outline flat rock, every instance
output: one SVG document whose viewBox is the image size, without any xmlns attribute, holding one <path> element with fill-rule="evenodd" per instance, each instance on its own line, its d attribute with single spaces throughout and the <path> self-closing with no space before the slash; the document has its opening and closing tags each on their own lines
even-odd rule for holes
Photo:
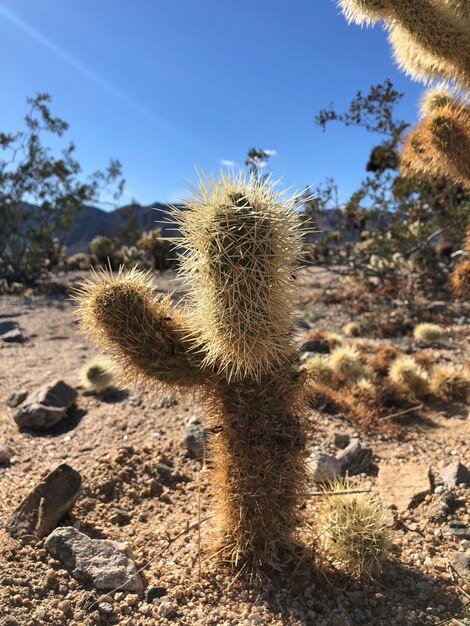
<svg viewBox="0 0 470 626">
<path fill-rule="evenodd" d="M 366 445 L 362 444 L 358 438 L 353 438 L 344 450 L 343 450 L 336 455 L 336 459 L 340 464 L 342 474 L 356 475 L 367 471 L 372 463 L 373 457 L 372 449 Z"/>
<path fill-rule="evenodd" d="M 456 537 L 460 539 L 465 539 L 470 540 L 470 529 L 465 523 L 458 520 L 452 520 L 449 524 L 449 531 Z"/>
<path fill-rule="evenodd" d="M 377 486 L 381 500 L 386 506 L 395 506 L 399 512 L 403 512 L 409 508 L 414 506 L 424 499 L 431 489 L 429 465 L 412 462 L 402 465 L 380 465 L 377 481 Z"/>
<path fill-rule="evenodd" d="M 19 328 L 15 328 L 2 334 L 0 337 L 4 342 L 15 343 L 20 343 L 24 341 L 24 337 L 20 329 Z"/>
<path fill-rule="evenodd" d="M 125 545 L 106 539 L 92 539 L 72 527 L 61 527 L 53 531 L 48 537 L 45 544 L 51 555 L 60 561 L 73 577 L 81 583 L 92 586 L 99 590 L 110 590 L 118 587 L 122 590 L 135 591 L 142 591 L 142 582 L 132 558 L 127 554 Z"/>
<path fill-rule="evenodd" d="M 22 502 L 7 521 L 6 528 L 10 535 L 15 538 L 25 535 L 35 535 L 39 537 L 45 537 L 54 529 L 61 518 L 71 510 L 79 494 L 81 486 L 81 477 L 79 473 L 67 464 L 61 464 L 40 483 L 34 489 Z"/>
<path fill-rule="evenodd" d="M 439 313 L 446 311 L 447 307 L 447 303 L 443 301 L 434 301 L 427 305 L 426 310 L 430 312 Z"/>
<path fill-rule="evenodd" d="M 24 402 L 28 395 L 28 391 L 24 390 L 20 390 L 22 391 L 14 392 L 8 397 L 5 404 L 11 408 L 15 408 L 19 406 L 20 404 Z"/>
<path fill-rule="evenodd" d="M 192 416 L 185 425 L 184 441 L 189 454 L 192 458 L 202 459 L 204 455 L 205 444 L 207 440 L 208 434 L 206 430 L 198 417 Z"/>
<path fill-rule="evenodd" d="M 443 468 L 440 473 L 440 480 L 447 488 L 451 488 L 463 483 L 466 484 L 470 484 L 470 471 L 458 460 L 452 462 Z"/>
<path fill-rule="evenodd" d="M 334 457 L 324 452 L 314 452 L 309 459 L 309 467 L 312 480 L 317 483 L 328 483 L 332 482 L 341 476 L 341 465 Z"/>
<path fill-rule="evenodd" d="M 433 501 L 430 506 L 427 516 L 427 519 L 432 522 L 437 523 L 445 521 L 448 515 L 455 509 L 457 504 L 456 499 L 452 492 L 446 490 L 440 493 L 436 493 Z"/>
<path fill-rule="evenodd" d="M 19 428 L 28 428 L 36 430 L 46 430 L 52 427 L 62 419 L 73 404 L 78 396 L 77 391 L 62 380 L 57 380 L 38 389 L 29 396 L 28 400 L 19 406 L 13 417 Z"/>
</svg>

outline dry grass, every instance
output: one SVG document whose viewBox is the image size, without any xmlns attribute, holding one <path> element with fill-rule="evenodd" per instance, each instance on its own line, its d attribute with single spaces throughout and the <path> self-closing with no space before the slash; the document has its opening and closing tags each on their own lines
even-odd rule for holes
<svg viewBox="0 0 470 626">
<path fill-rule="evenodd" d="M 394 345 L 390 344 L 385 344 L 379 348 L 379 349 L 376 353 L 372 363 L 372 366 L 375 371 L 382 375 L 386 375 L 393 360 L 394 360 L 399 356 L 400 352 Z"/>
</svg>

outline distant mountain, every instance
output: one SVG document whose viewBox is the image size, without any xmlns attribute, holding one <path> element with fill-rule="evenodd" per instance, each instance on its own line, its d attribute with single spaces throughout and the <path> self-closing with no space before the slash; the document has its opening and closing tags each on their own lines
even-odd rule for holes
<svg viewBox="0 0 470 626">
<path fill-rule="evenodd" d="M 136 219 L 140 233 L 151 228 L 160 227 L 166 236 L 173 236 L 171 223 L 167 223 L 169 219 L 168 213 L 170 209 L 169 205 L 156 203 L 146 206 L 132 205 L 124 206 L 108 212 L 94 206 L 85 206 L 79 213 L 74 227 L 68 234 L 65 240 L 68 255 L 80 252 L 86 252 L 90 241 L 97 235 L 114 236 L 118 237 L 131 217 Z"/>
</svg>

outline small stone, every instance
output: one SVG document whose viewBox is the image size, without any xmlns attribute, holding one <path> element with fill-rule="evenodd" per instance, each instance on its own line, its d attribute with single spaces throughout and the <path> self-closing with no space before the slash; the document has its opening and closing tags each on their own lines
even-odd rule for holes
<svg viewBox="0 0 470 626">
<path fill-rule="evenodd" d="M 145 595 L 147 603 L 153 603 L 154 600 L 165 596 L 168 595 L 167 589 L 163 587 L 149 587 L 146 591 Z"/>
<path fill-rule="evenodd" d="M 372 463 L 373 457 L 372 449 L 369 447 L 362 444 L 358 438 L 353 438 L 347 447 L 336 455 L 336 459 L 340 464 L 342 474 L 356 475 L 367 471 Z"/>
<path fill-rule="evenodd" d="M 71 606 L 71 604 L 69 600 L 64 600 L 58 603 L 58 609 L 65 613 L 70 610 Z"/>
<path fill-rule="evenodd" d="M 28 391 L 24 390 L 22 390 L 18 392 L 14 392 L 7 398 L 6 403 L 6 405 L 11 408 L 15 408 L 19 406 L 27 397 L 28 395 Z"/>
<path fill-rule="evenodd" d="M 160 408 L 170 408 L 170 407 L 178 405 L 178 401 L 172 396 L 164 396 L 162 400 L 160 406 Z"/>
<path fill-rule="evenodd" d="M 130 405 L 133 407 L 137 407 L 141 405 L 142 404 L 142 400 L 141 396 L 137 395 L 131 395 L 133 396 L 129 396 L 128 400 Z"/>
<path fill-rule="evenodd" d="M 136 594 L 128 594 L 126 598 L 126 602 L 128 606 L 134 606 L 138 603 L 139 599 L 139 596 Z"/>
<path fill-rule="evenodd" d="M 452 520 L 449 524 L 449 531 L 455 536 L 461 539 L 470 539 L 470 528 L 464 523 L 458 520 Z"/>
<path fill-rule="evenodd" d="M 427 515 L 427 519 L 432 522 L 437 523 L 444 521 L 449 513 L 456 508 L 456 500 L 454 495 L 450 491 L 444 490 L 438 493 L 436 488 L 435 493 L 437 497 L 431 505 Z"/>
<path fill-rule="evenodd" d="M 92 539 L 72 527 L 62 527 L 55 530 L 48 536 L 45 546 L 53 557 L 59 560 L 74 578 L 80 582 L 101 589 L 109 590 L 118 588 L 130 591 L 142 591 L 142 582 L 133 560 L 119 548 L 123 547 L 116 542 L 110 540 Z"/>
<path fill-rule="evenodd" d="M 64 515 L 70 511 L 79 495 L 82 480 L 80 474 L 67 464 L 61 464 L 40 483 L 34 489 L 21 503 L 7 521 L 6 528 L 12 537 L 16 538 L 26 535 L 35 535 L 39 537 L 44 537 L 50 533 Z"/>
<path fill-rule="evenodd" d="M 434 301 L 429 304 L 428 304 L 426 308 L 428 312 L 441 313 L 446 311 L 447 307 L 447 303 L 443 301 Z"/>
<path fill-rule="evenodd" d="M 199 418 L 193 415 L 188 421 L 185 426 L 184 439 L 189 455 L 193 458 L 202 459 L 204 455 L 206 440 L 207 442 L 208 435 L 207 431 L 202 424 Z"/>
<path fill-rule="evenodd" d="M 453 557 L 451 561 L 453 566 L 466 582 L 470 582 L 470 555 L 467 555 L 461 552 L 456 552 Z"/>
<path fill-rule="evenodd" d="M 22 343 L 24 340 L 23 334 L 19 328 L 15 328 L 1 335 L 0 337 L 4 342 L 11 343 Z"/>
<path fill-rule="evenodd" d="M 313 340 L 309 340 L 303 343 L 300 349 L 300 353 L 308 352 L 313 353 L 321 353 L 325 354 L 330 353 L 330 344 L 326 338 L 319 337 Z"/>
<path fill-rule="evenodd" d="M 0 464 L 8 464 L 14 455 L 13 451 L 10 447 L 6 445 L 2 445 L 1 447 L 0 445 Z"/>
<path fill-rule="evenodd" d="M 337 447 L 343 449 L 347 447 L 349 445 L 350 441 L 350 435 L 346 433 L 339 431 L 337 431 L 333 433 L 333 444 Z"/>
<path fill-rule="evenodd" d="M 98 610 L 102 613 L 108 615 L 113 613 L 113 606 L 111 603 L 107 602 L 99 602 L 97 606 L 98 606 Z"/>
<path fill-rule="evenodd" d="M 125 526 L 131 522 L 131 516 L 125 511 L 121 509 L 114 509 L 110 516 L 109 521 L 113 524 L 120 526 Z"/>
<path fill-rule="evenodd" d="M 20 429 L 27 428 L 35 430 L 46 430 L 52 427 L 64 417 L 69 409 L 75 402 L 78 394 L 76 390 L 61 380 L 57 380 L 38 389 L 30 395 L 29 399 L 18 408 L 13 417 L 15 421 Z"/>
<path fill-rule="evenodd" d="M 312 480 L 316 483 L 327 483 L 332 482 L 338 478 L 341 474 L 341 466 L 335 457 L 323 452 L 314 452 L 309 459 L 309 467 Z"/>
<path fill-rule="evenodd" d="M 159 604 L 157 610 L 159 615 L 162 617 L 168 618 L 173 616 L 176 613 L 173 603 L 168 601 L 164 601 Z"/>
<path fill-rule="evenodd" d="M 403 465 L 380 465 L 377 481 L 377 487 L 381 499 L 384 504 L 388 506 L 395 506 L 399 512 L 403 512 L 421 502 L 431 489 L 429 465 L 410 462 Z"/>
<path fill-rule="evenodd" d="M 470 471 L 458 460 L 452 462 L 443 468 L 440 473 L 440 480 L 444 485 L 445 487 L 450 488 L 457 486 L 461 483 L 470 484 Z"/>
</svg>

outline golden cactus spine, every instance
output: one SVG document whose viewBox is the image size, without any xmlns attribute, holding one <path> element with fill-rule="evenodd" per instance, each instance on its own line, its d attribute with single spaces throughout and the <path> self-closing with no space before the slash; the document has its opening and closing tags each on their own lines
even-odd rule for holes
<svg viewBox="0 0 470 626">
<path fill-rule="evenodd" d="M 212 459 L 216 522 L 212 545 L 219 557 L 230 564 L 255 570 L 281 568 L 292 554 L 298 505 L 301 501 L 305 470 L 305 455 L 303 422 L 305 374 L 296 372 L 292 366 L 295 350 L 292 339 L 294 275 L 301 249 L 300 223 L 294 208 L 297 199 L 285 200 L 267 181 L 235 175 L 222 175 L 220 179 L 202 180 L 184 209 L 176 211 L 175 217 L 183 236 L 182 245 L 186 251 L 181 261 L 181 272 L 190 286 L 188 307 L 176 311 L 168 298 L 156 297 L 148 276 L 135 271 L 114 278 L 105 275 L 86 284 L 78 296 L 84 330 L 93 333 L 121 366 L 126 375 L 179 387 L 200 390 L 214 433 L 208 452 Z"/>
</svg>

